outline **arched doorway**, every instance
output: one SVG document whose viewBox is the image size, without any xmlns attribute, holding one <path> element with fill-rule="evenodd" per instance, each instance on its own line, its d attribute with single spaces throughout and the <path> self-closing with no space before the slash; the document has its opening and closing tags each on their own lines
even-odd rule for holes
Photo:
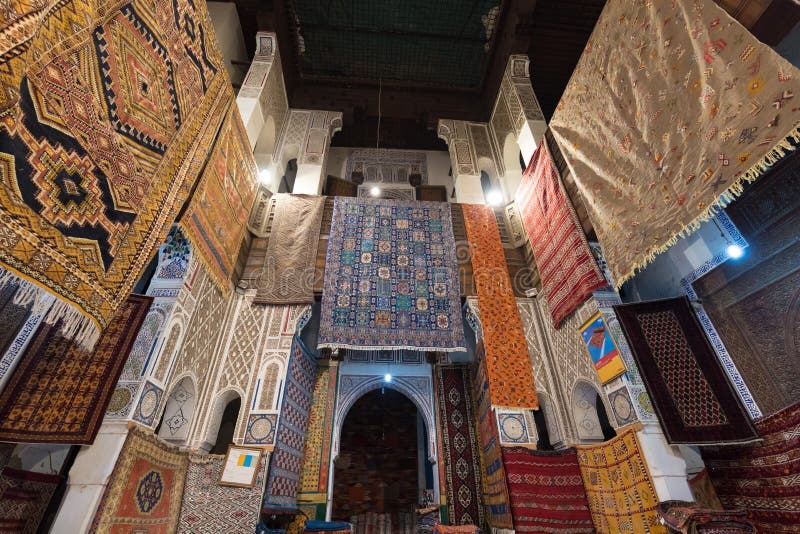
<svg viewBox="0 0 800 534">
<path fill-rule="evenodd" d="M 573 418 L 576 426 L 579 439 L 586 441 L 603 441 L 613 438 L 616 434 L 612 426 L 600 394 L 594 386 L 584 381 L 578 381 L 573 389 L 572 402 Z"/>
<path fill-rule="evenodd" d="M 425 426 L 414 402 L 396 390 L 385 387 L 367 392 L 353 404 L 342 424 L 338 458 L 334 465 L 332 518 L 359 521 L 368 520 L 391 521 L 393 530 L 413 519 L 413 512 L 419 500 L 419 487 L 432 487 L 433 470 L 425 451 L 426 436 L 418 436 L 425 433 Z"/>
</svg>

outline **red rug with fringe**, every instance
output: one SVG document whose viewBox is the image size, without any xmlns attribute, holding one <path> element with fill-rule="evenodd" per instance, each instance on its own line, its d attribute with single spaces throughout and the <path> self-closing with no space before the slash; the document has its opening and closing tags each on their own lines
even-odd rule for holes
<svg viewBox="0 0 800 534">
<path fill-rule="evenodd" d="M 595 531 L 575 449 L 569 449 L 558 451 L 538 451 L 520 447 L 503 447 L 502 451 L 509 489 L 514 527 L 517 533 L 591 533 Z"/>
<path fill-rule="evenodd" d="M 748 510 L 759 532 L 781 533 L 786 532 L 800 532 L 800 402 L 772 415 L 760 419 L 755 426 L 764 442 L 755 446 L 716 447 L 702 448 L 702 455 L 719 498 L 726 509 L 740 508 Z"/>
</svg>

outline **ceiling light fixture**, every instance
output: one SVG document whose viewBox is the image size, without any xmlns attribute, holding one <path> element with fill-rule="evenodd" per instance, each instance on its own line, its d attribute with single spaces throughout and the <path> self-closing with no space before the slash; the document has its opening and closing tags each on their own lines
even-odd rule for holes
<svg viewBox="0 0 800 534">
<path fill-rule="evenodd" d="M 379 197 L 381 193 L 381 189 L 377 186 L 373 186 L 370 190 L 370 194 L 374 197 Z"/>
<path fill-rule="evenodd" d="M 744 249 L 740 246 L 736 244 L 729 244 L 726 249 L 726 252 L 729 258 L 733 259 L 737 259 L 741 258 L 744 254 Z"/>
<path fill-rule="evenodd" d="M 271 174 L 270 170 L 265 168 L 266 169 L 262 169 L 259 173 L 259 179 L 260 183 L 265 185 L 271 182 Z"/>
</svg>

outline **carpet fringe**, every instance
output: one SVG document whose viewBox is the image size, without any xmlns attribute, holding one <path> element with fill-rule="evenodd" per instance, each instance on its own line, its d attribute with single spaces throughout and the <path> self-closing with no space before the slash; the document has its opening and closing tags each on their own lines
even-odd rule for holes
<svg viewBox="0 0 800 534">
<path fill-rule="evenodd" d="M 754 181 L 763 175 L 774 165 L 791 153 L 800 148 L 800 122 L 797 122 L 779 142 L 746 171 L 733 183 L 712 203 L 701 212 L 695 219 L 680 230 L 664 243 L 649 250 L 643 259 L 635 263 L 629 272 L 621 276 L 616 281 L 616 289 L 620 289 L 624 283 L 632 278 L 640 271 L 654 261 L 656 257 L 675 245 L 679 239 L 687 237 L 693 233 L 705 222 L 712 218 L 721 210 L 743 193 L 745 185 Z"/>
<path fill-rule="evenodd" d="M 39 284 L 21 276 L 7 269 L 3 269 L 0 273 L 0 288 L 10 285 L 16 285 L 16 291 L 11 301 L 16 305 L 25 307 L 32 306 L 32 313 L 45 315 L 43 319 L 44 324 L 53 325 L 61 321 L 60 333 L 63 337 L 76 343 L 84 350 L 92 351 L 100 335 L 100 331 L 93 318 L 86 315 L 75 305 L 55 296 L 55 302 L 45 297 L 53 294 Z"/>
</svg>

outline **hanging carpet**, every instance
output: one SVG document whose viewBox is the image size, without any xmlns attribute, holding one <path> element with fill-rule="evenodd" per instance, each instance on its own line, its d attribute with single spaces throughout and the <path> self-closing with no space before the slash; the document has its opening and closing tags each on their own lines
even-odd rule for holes
<svg viewBox="0 0 800 534">
<path fill-rule="evenodd" d="M 667 530 L 659 523 L 658 506 L 658 498 L 634 428 L 630 429 L 609 441 L 595 445 L 577 447 L 578 460 L 594 525 L 599 534 L 639 533 L 666 534 Z"/>
<path fill-rule="evenodd" d="M 325 196 L 278 194 L 274 196 L 274 214 L 267 246 L 265 262 L 255 281 L 257 292 L 253 302 L 261 304 L 301 304 L 314 302 L 313 292 L 318 243 L 325 201 Z"/>
<path fill-rule="evenodd" d="M 465 351 L 460 302 L 458 276 L 450 206 L 440 202 L 416 202 L 363 198 L 335 197 L 333 219 L 328 243 L 318 347 L 362 349 L 405 349 L 423 351 Z"/>
<path fill-rule="evenodd" d="M 267 455 L 262 455 L 254 483 L 251 487 L 240 487 L 224 486 L 219 484 L 225 456 L 213 455 L 189 456 L 188 465 L 179 519 L 178 532 L 189 534 L 253 534 L 259 519 L 260 506 L 266 475 Z"/>
<path fill-rule="evenodd" d="M 708 341 L 686 297 L 615 306 L 614 310 L 633 354 L 668 441 L 674 444 L 717 444 L 753 441 L 757 436 L 747 412 L 730 384 L 713 348 Z"/>
<path fill-rule="evenodd" d="M 274 451 L 270 462 L 266 492 L 264 496 L 264 509 L 275 508 L 295 508 L 297 503 L 297 494 L 303 458 L 304 447 L 313 397 L 317 364 L 315 356 L 310 353 L 299 337 L 295 335 L 292 344 L 278 426 Z"/>
<path fill-rule="evenodd" d="M 507 266 L 494 211 L 485 205 L 462 204 L 481 318 L 487 376 L 489 384 L 489 401 L 492 406 L 513 407 L 534 409 L 539 407 L 526 339 Z"/>
<path fill-rule="evenodd" d="M 516 533 L 594 533 L 594 528 L 575 448 L 556 451 L 537 451 L 522 447 L 502 447 L 502 453 L 507 478 L 515 529 Z"/>
<path fill-rule="evenodd" d="M 759 420 L 754 424 L 763 442 L 754 446 L 706 447 L 702 448 L 702 455 L 717 494 L 724 507 L 730 509 L 746 509 L 760 532 L 778 533 L 783 532 L 798 532 L 800 523 L 800 404 L 796 404 Z"/>
<path fill-rule="evenodd" d="M 455 366 L 436 366 L 437 404 L 441 429 L 441 435 L 445 474 L 444 486 L 446 490 L 449 520 L 450 525 L 484 525 L 480 455 L 480 447 L 475 427 L 476 419 L 474 415 L 471 383 L 469 377 L 469 369 L 465 364 Z"/>
<path fill-rule="evenodd" d="M 18 32 L 24 18 L 0 26 L 0 48 L 3 52 L 0 95 L 0 264 L 60 297 L 62 330 L 90 347 L 137 283 L 190 193 L 233 94 L 204 2 L 177 0 L 170 2 L 90 2 L 86 0 L 65 0 L 47 3 L 35 13 L 36 25 Z"/>
<path fill-rule="evenodd" d="M 60 480 L 59 475 L 26 471 L 5 467 L 0 474 L 0 532 L 10 532 L 20 534 L 33 534 L 37 532 L 40 523 L 44 517 L 47 508 Z"/>
<path fill-rule="evenodd" d="M 91 444 L 94 440 L 119 377 L 152 301 L 152 297 L 131 295 L 120 307 L 93 350 L 89 351 L 63 337 L 59 331 L 59 326 L 42 323 L 24 353 L 10 381 L 0 396 L 0 441 L 39 443 Z"/>
<path fill-rule="evenodd" d="M 483 498 L 486 521 L 492 529 L 513 529 L 513 521 L 506 475 L 503 463 L 495 411 L 490 404 L 489 392 L 490 385 L 486 368 L 485 353 L 482 341 L 478 341 L 475 352 L 475 361 L 474 365 L 475 375 L 472 381 L 474 405 L 478 424 L 478 436 L 480 448 L 481 470 L 481 478 L 483 493 Z"/>
<path fill-rule="evenodd" d="M 564 190 L 557 170 L 550 155 L 546 142 L 542 141 L 536 150 L 523 176 L 516 194 L 516 205 L 520 212 L 523 225 L 529 238 L 537 267 L 541 278 L 546 301 L 556 327 L 595 291 L 606 286 L 606 282 L 593 257 L 572 205 Z"/>
<path fill-rule="evenodd" d="M 153 534 L 168 534 L 176 531 L 187 472 L 189 453 L 167 444 L 145 430 L 131 426 L 96 513 L 91 530 L 98 533 L 115 532 L 124 533 L 145 532 Z"/>
<path fill-rule="evenodd" d="M 234 101 L 228 110 L 195 192 L 180 222 L 207 267 L 206 271 L 225 296 L 231 290 L 234 269 L 245 234 L 250 210 L 254 202 L 257 189 L 257 168 L 237 105 Z"/>
<path fill-rule="evenodd" d="M 739 193 L 746 182 L 754 180 L 789 151 L 800 138 L 799 125 L 800 71 L 757 39 L 712 0 L 653 2 L 615 0 L 607 2 L 549 125 L 571 169 L 618 287 L 675 242 L 676 238 L 690 232 Z"/>
</svg>

